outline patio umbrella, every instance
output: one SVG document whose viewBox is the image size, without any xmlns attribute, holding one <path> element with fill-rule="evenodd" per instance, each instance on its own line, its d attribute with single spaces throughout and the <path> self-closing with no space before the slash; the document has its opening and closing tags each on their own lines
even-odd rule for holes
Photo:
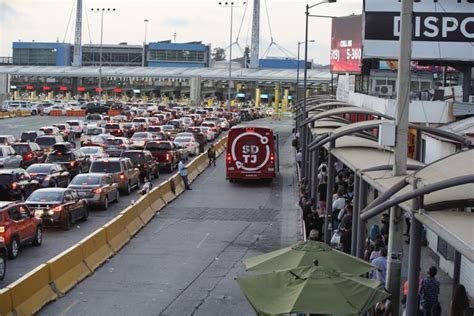
<svg viewBox="0 0 474 316">
<path fill-rule="evenodd" d="M 247 259 L 243 261 L 247 270 L 262 272 L 268 272 L 312 265 L 314 260 L 317 260 L 319 266 L 357 275 L 361 275 L 375 269 L 372 265 L 360 259 L 334 249 L 324 243 L 315 241 L 302 241 L 292 246 Z"/>
<path fill-rule="evenodd" d="M 368 279 L 337 271 L 313 265 L 247 277 L 241 277 L 236 280 L 247 299 L 258 313 L 270 314 L 301 313 L 326 314 L 358 314 L 366 312 L 372 306 L 390 296 L 382 287 L 380 281 Z"/>
</svg>

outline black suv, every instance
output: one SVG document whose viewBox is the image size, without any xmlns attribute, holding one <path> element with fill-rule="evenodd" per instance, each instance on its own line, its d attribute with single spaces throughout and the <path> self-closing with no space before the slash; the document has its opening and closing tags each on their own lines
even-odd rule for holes
<svg viewBox="0 0 474 316">
<path fill-rule="evenodd" d="M 85 173 L 89 170 L 91 163 L 90 159 L 80 150 L 73 150 L 70 143 L 56 143 L 53 147 L 53 151 L 48 155 L 45 161 L 47 163 L 54 163 L 59 164 L 65 166 L 67 170 L 70 174 L 71 179 L 76 175 L 80 173 Z"/>
<path fill-rule="evenodd" d="M 38 130 L 39 131 L 26 131 L 21 133 L 20 140 L 22 142 L 35 142 L 36 138 L 40 136 L 44 136 L 46 134 L 42 131 Z"/>
<path fill-rule="evenodd" d="M 157 163 L 153 157 L 150 151 L 146 150 L 125 150 L 121 155 L 121 157 L 125 157 L 130 159 L 134 167 L 140 169 L 140 181 L 144 182 L 145 179 L 152 180 L 152 177 L 159 178 L 159 167 Z"/>
<path fill-rule="evenodd" d="M 86 114 L 94 114 L 92 113 L 106 114 L 108 111 L 110 107 L 104 104 L 98 103 L 88 103 L 86 107 Z"/>
<path fill-rule="evenodd" d="M 32 179 L 28 173 L 23 169 L 18 168 L 16 169 L 6 169 L 0 170 L 0 201 L 17 200 L 24 200 L 34 191 L 39 188 L 39 182 Z"/>
</svg>

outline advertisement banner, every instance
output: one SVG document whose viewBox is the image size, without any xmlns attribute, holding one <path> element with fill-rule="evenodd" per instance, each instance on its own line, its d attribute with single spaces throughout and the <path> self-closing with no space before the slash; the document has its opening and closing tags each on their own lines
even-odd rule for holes
<svg viewBox="0 0 474 316">
<path fill-rule="evenodd" d="M 425 60 L 474 61 L 474 0 L 415 0 L 413 11 L 413 32 L 412 59 Z M 399 54 L 400 19 L 401 0 L 365 0 L 364 15 L 364 29 L 363 52 L 364 58 L 397 59 Z"/>
<path fill-rule="evenodd" d="M 331 53 L 331 60 L 330 64 L 331 68 L 331 72 L 340 73 L 361 73 L 362 43 L 362 16 L 360 15 L 351 16 L 332 19 Z"/>
</svg>

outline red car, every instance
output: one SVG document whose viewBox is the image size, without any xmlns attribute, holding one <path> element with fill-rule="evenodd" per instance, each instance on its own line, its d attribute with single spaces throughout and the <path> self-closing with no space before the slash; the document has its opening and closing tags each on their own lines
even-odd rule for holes
<svg viewBox="0 0 474 316">
<path fill-rule="evenodd" d="M 111 134 L 112 135 L 118 137 L 120 137 L 124 136 L 124 131 L 121 123 L 108 123 L 104 126 L 106 132 Z"/>
<path fill-rule="evenodd" d="M 25 244 L 30 243 L 36 246 L 40 246 L 42 242 L 43 234 L 42 220 L 35 217 L 26 204 L 21 202 L 1 202 L 0 204 L 0 236 L 3 240 L 8 250 L 8 254 L 11 259 L 15 259 L 18 255 L 20 247 Z"/>
<path fill-rule="evenodd" d="M 22 155 L 23 159 L 23 163 L 25 166 L 29 166 L 35 163 L 41 163 L 45 161 L 46 157 L 44 150 L 38 144 L 30 142 L 24 143 L 15 143 L 11 145 L 17 154 Z"/>
</svg>

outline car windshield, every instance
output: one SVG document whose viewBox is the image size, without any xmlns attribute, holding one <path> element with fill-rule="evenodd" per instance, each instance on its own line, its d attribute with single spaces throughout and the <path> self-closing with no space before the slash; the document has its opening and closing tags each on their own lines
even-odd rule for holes
<svg viewBox="0 0 474 316">
<path fill-rule="evenodd" d="M 52 152 L 48 155 L 47 160 L 49 162 L 68 162 L 74 159 L 74 155 L 71 153 Z"/>
<path fill-rule="evenodd" d="M 191 142 L 191 138 L 179 137 L 180 138 L 176 138 L 174 141 L 174 142 L 181 143 L 187 143 Z"/>
<path fill-rule="evenodd" d="M 56 142 L 56 138 L 52 137 L 40 137 L 35 140 L 35 141 L 38 145 L 45 146 L 53 146 Z"/>
<path fill-rule="evenodd" d="M 65 125 L 55 125 L 55 128 L 56 126 L 59 130 L 63 131 L 67 128 L 66 127 Z"/>
<path fill-rule="evenodd" d="M 148 138 L 148 133 L 135 133 L 132 137 L 133 139 L 140 138 Z"/>
<path fill-rule="evenodd" d="M 166 125 L 162 126 L 162 129 L 165 130 L 173 130 L 174 128 L 174 126 L 169 125 Z"/>
<path fill-rule="evenodd" d="M 30 151 L 30 146 L 27 144 L 12 144 L 12 146 L 16 153 L 21 154 L 26 153 Z"/>
<path fill-rule="evenodd" d="M 94 143 L 104 143 L 104 138 L 100 136 L 94 136 L 90 138 L 90 141 Z"/>
<path fill-rule="evenodd" d="M 93 175 L 81 174 L 74 177 L 70 184 L 75 185 L 96 185 L 100 184 L 102 176 Z"/>
<path fill-rule="evenodd" d="M 78 122 L 71 121 L 67 123 L 71 126 L 79 126 L 79 122 Z"/>
<path fill-rule="evenodd" d="M 172 148 L 171 144 L 168 142 L 162 142 L 158 143 L 148 143 L 145 147 L 145 149 L 152 151 L 155 150 L 171 150 Z"/>
<path fill-rule="evenodd" d="M 148 128 L 148 131 L 151 132 L 159 132 L 161 131 L 161 127 L 157 126 L 152 126 Z"/>
<path fill-rule="evenodd" d="M 87 135 L 98 135 L 102 133 L 102 129 L 98 128 L 89 128 L 91 129 L 87 129 L 86 134 Z"/>
<path fill-rule="evenodd" d="M 107 124 L 105 127 L 105 129 L 120 129 L 120 125 L 118 124 Z"/>
<path fill-rule="evenodd" d="M 26 169 L 27 172 L 31 174 L 49 174 L 52 169 L 52 167 L 53 166 L 49 165 L 34 164 L 32 165 Z"/>
<path fill-rule="evenodd" d="M 42 191 L 36 190 L 38 191 L 34 191 L 27 199 L 26 202 L 36 202 L 57 203 L 61 203 L 62 201 L 63 196 L 63 192 L 53 191 Z"/>
<path fill-rule="evenodd" d="M 7 137 L 0 137 L 0 143 L 5 143 L 7 139 L 5 138 Z"/>
<path fill-rule="evenodd" d="M 90 172 L 111 173 L 114 173 L 121 172 L 121 169 L 120 162 L 116 161 L 111 162 L 109 161 L 96 161 L 92 163 L 91 167 Z"/>
<path fill-rule="evenodd" d="M 132 162 L 141 163 L 145 161 L 144 157 L 145 157 L 143 153 L 141 152 L 124 152 L 122 155 L 122 157 L 125 157 L 130 158 L 130 159 Z"/>
<path fill-rule="evenodd" d="M 82 147 L 80 150 L 86 155 L 95 154 L 100 152 L 100 147 Z"/>
<path fill-rule="evenodd" d="M 108 138 L 110 139 L 106 139 L 105 143 L 108 145 L 117 146 L 117 145 L 121 145 L 125 142 L 124 141 L 123 139 L 112 138 Z"/>
<path fill-rule="evenodd" d="M 0 174 L 0 185 L 11 184 L 13 181 L 13 175 L 11 174 Z"/>
<path fill-rule="evenodd" d="M 20 138 L 23 141 L 34 141 L 36 137 L 36 133 L 33 133 L 26 132 L 22 133 L 22 134 Z"/>
</svg>

